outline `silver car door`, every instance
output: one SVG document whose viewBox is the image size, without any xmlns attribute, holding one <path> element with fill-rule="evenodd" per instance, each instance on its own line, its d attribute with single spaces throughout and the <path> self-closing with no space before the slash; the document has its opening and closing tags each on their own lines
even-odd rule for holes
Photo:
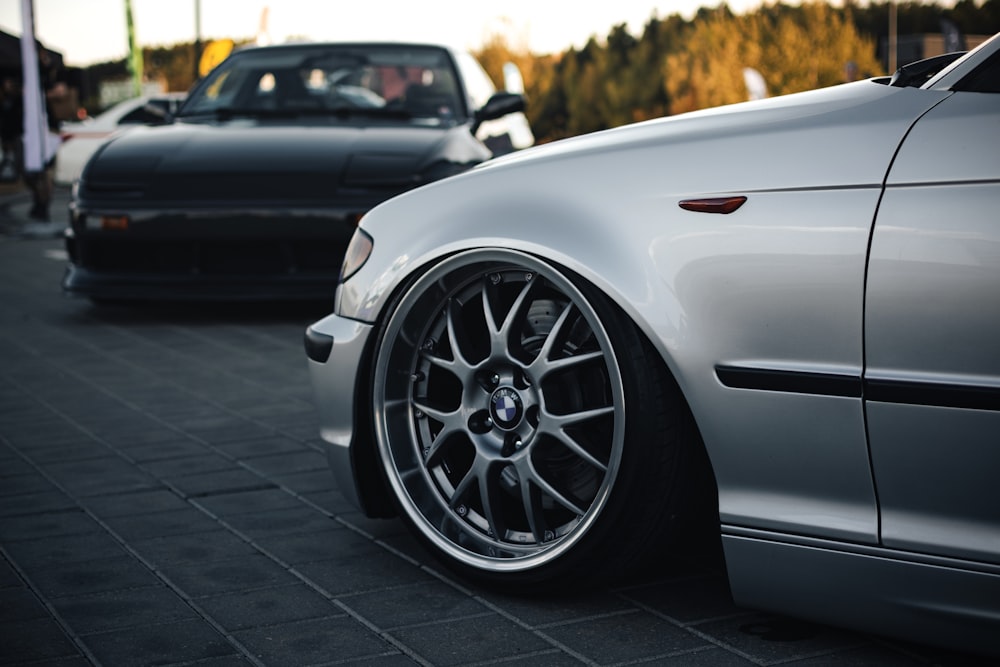
<svg viewBox="0 0 1000 667">
<path fill-rule="evenodd" d="M 882 544 L 892 549 L 1000 564 L 1000 253 L 1000 91 L 989 91 L 998 79 L 996 71 L 983 92 L 956 91 L 918 120 L 902 145 L 889 174 L 873 232 L 865 309 L 866 374 L 864 387 L 873 471 L 880 508 Z M 992 68 L 1000 68 L 1000 60 L 993 58 Z"/>
</svg>

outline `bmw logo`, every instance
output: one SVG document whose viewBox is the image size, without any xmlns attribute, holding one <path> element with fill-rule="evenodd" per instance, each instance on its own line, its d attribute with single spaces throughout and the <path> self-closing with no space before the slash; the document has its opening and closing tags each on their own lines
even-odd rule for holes
<svg viewBox="0 0 1000 667">
<path fill-rule="evenodd" d="M 494 423 L 502 429 L 512 429 L 518 425 L 523 415 L 523 406 L 521 398 L 515 390 L 509 387 L 501 387 L 492 394 L 490 401 L 490 411 Z"/>
</svg>

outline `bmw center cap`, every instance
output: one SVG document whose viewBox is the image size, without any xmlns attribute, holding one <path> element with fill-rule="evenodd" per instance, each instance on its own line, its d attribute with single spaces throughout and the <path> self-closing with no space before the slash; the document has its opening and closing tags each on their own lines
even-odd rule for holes
<svg viewBox="0 0 1000 667">
<path fill-rule="evenodd" d="M 517 391 L 510 387 L 501 387 L 492 394 L 490 401 L 490 410 L 492 418 L 495 424 L 502 429 L 509 430 L 515 428 L 520 422 L 523 415 L 523 403 Z"/>
</svg>

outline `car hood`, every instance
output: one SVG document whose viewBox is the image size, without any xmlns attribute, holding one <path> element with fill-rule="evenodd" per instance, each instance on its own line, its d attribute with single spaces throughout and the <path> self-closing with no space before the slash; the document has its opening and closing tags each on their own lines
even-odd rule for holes
<svg viewBox="0 0 1000 667">
<path fill-rule="evenodd" d="M 632 165 L 640 163 L 650 166 L 640 177 L 658 179 L 654 192 L 686 194 L 804 188 L 866 187 L 881 184 L 898 145 L 919 116 L 948 96 L 950 92 L 891 87 L 869 80 L 753 102 L 742 103 L 644 122 L 552 143 L 491 161 L 473 171 L 483 173 L 506 169 L 529 170 L 556 162 L 572 163 L 572 171 L 583 168 L 582 162 L 594 161 L 594 168 L 612 177 L 616 172 L 637 175 Z M 544 167 L 548 171 L 560 172 L 560 168 Z"/>
<path fill-rule="evenodd" d="M 279 200 L 313 201 L 377 191 L 381 198 L 426 182 L 435 165 L 445 164 L 471 166 L 489 157 L 489 152 L 474 140 L 466 127 L 439 128 L 435 127 L 363 126 L 314 124 L 293 126 L 241 120 L 215 124 L 179 123 L 165 127 L 141 128 L 107 142 L 88 164 L 82 176 L 84 195 L 95 196 L 117 195 L 158 201 Z"/>
</svg>

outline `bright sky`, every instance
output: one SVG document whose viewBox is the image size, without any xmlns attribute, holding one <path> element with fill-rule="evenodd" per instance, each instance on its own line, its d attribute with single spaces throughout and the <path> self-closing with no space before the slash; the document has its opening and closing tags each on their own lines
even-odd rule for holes
<svg viewBox="0 0 1000 667">
<path fill-rule="evenodd" d="M 556 53 L 572 46 L 582 47 L 591 35 L 603 40 L 615 24 L 627 23 L 629 31 L 637 37 L 650 17 L 680 14 L 688 19 L 700 6 L 716 7 L 722 0 L 618 0 L 611 2 L 576 0 L 501 0 L 497 2 L 478 0 L 131 0 L 137 40 L 142 46 L 160 46 L 193 41 L 197 34 L 196 7 L 200 6 L 200 32 L 203 42 L 215 38 L 255 38 L 266 8 L 270 41 L 277 44 L 291 37 L 324 40 L 378 39 L 444 42 L 460 47 L 477 48 L 492 34 L 503 34 L 513 46 L 525 45 L 534 53 Z M 50 49 L 61 52 L 67 65 L 82 66 L 119 59 L 127 54 L 125 0 L 34 0 L 35 34 Z M 0 0 L 0 30 L 16 35 L 22 33 L 21 0 Z M 759 5 L 761 0 L 729 0 L 727 4 L 738 13 Z"/>
</svg>

